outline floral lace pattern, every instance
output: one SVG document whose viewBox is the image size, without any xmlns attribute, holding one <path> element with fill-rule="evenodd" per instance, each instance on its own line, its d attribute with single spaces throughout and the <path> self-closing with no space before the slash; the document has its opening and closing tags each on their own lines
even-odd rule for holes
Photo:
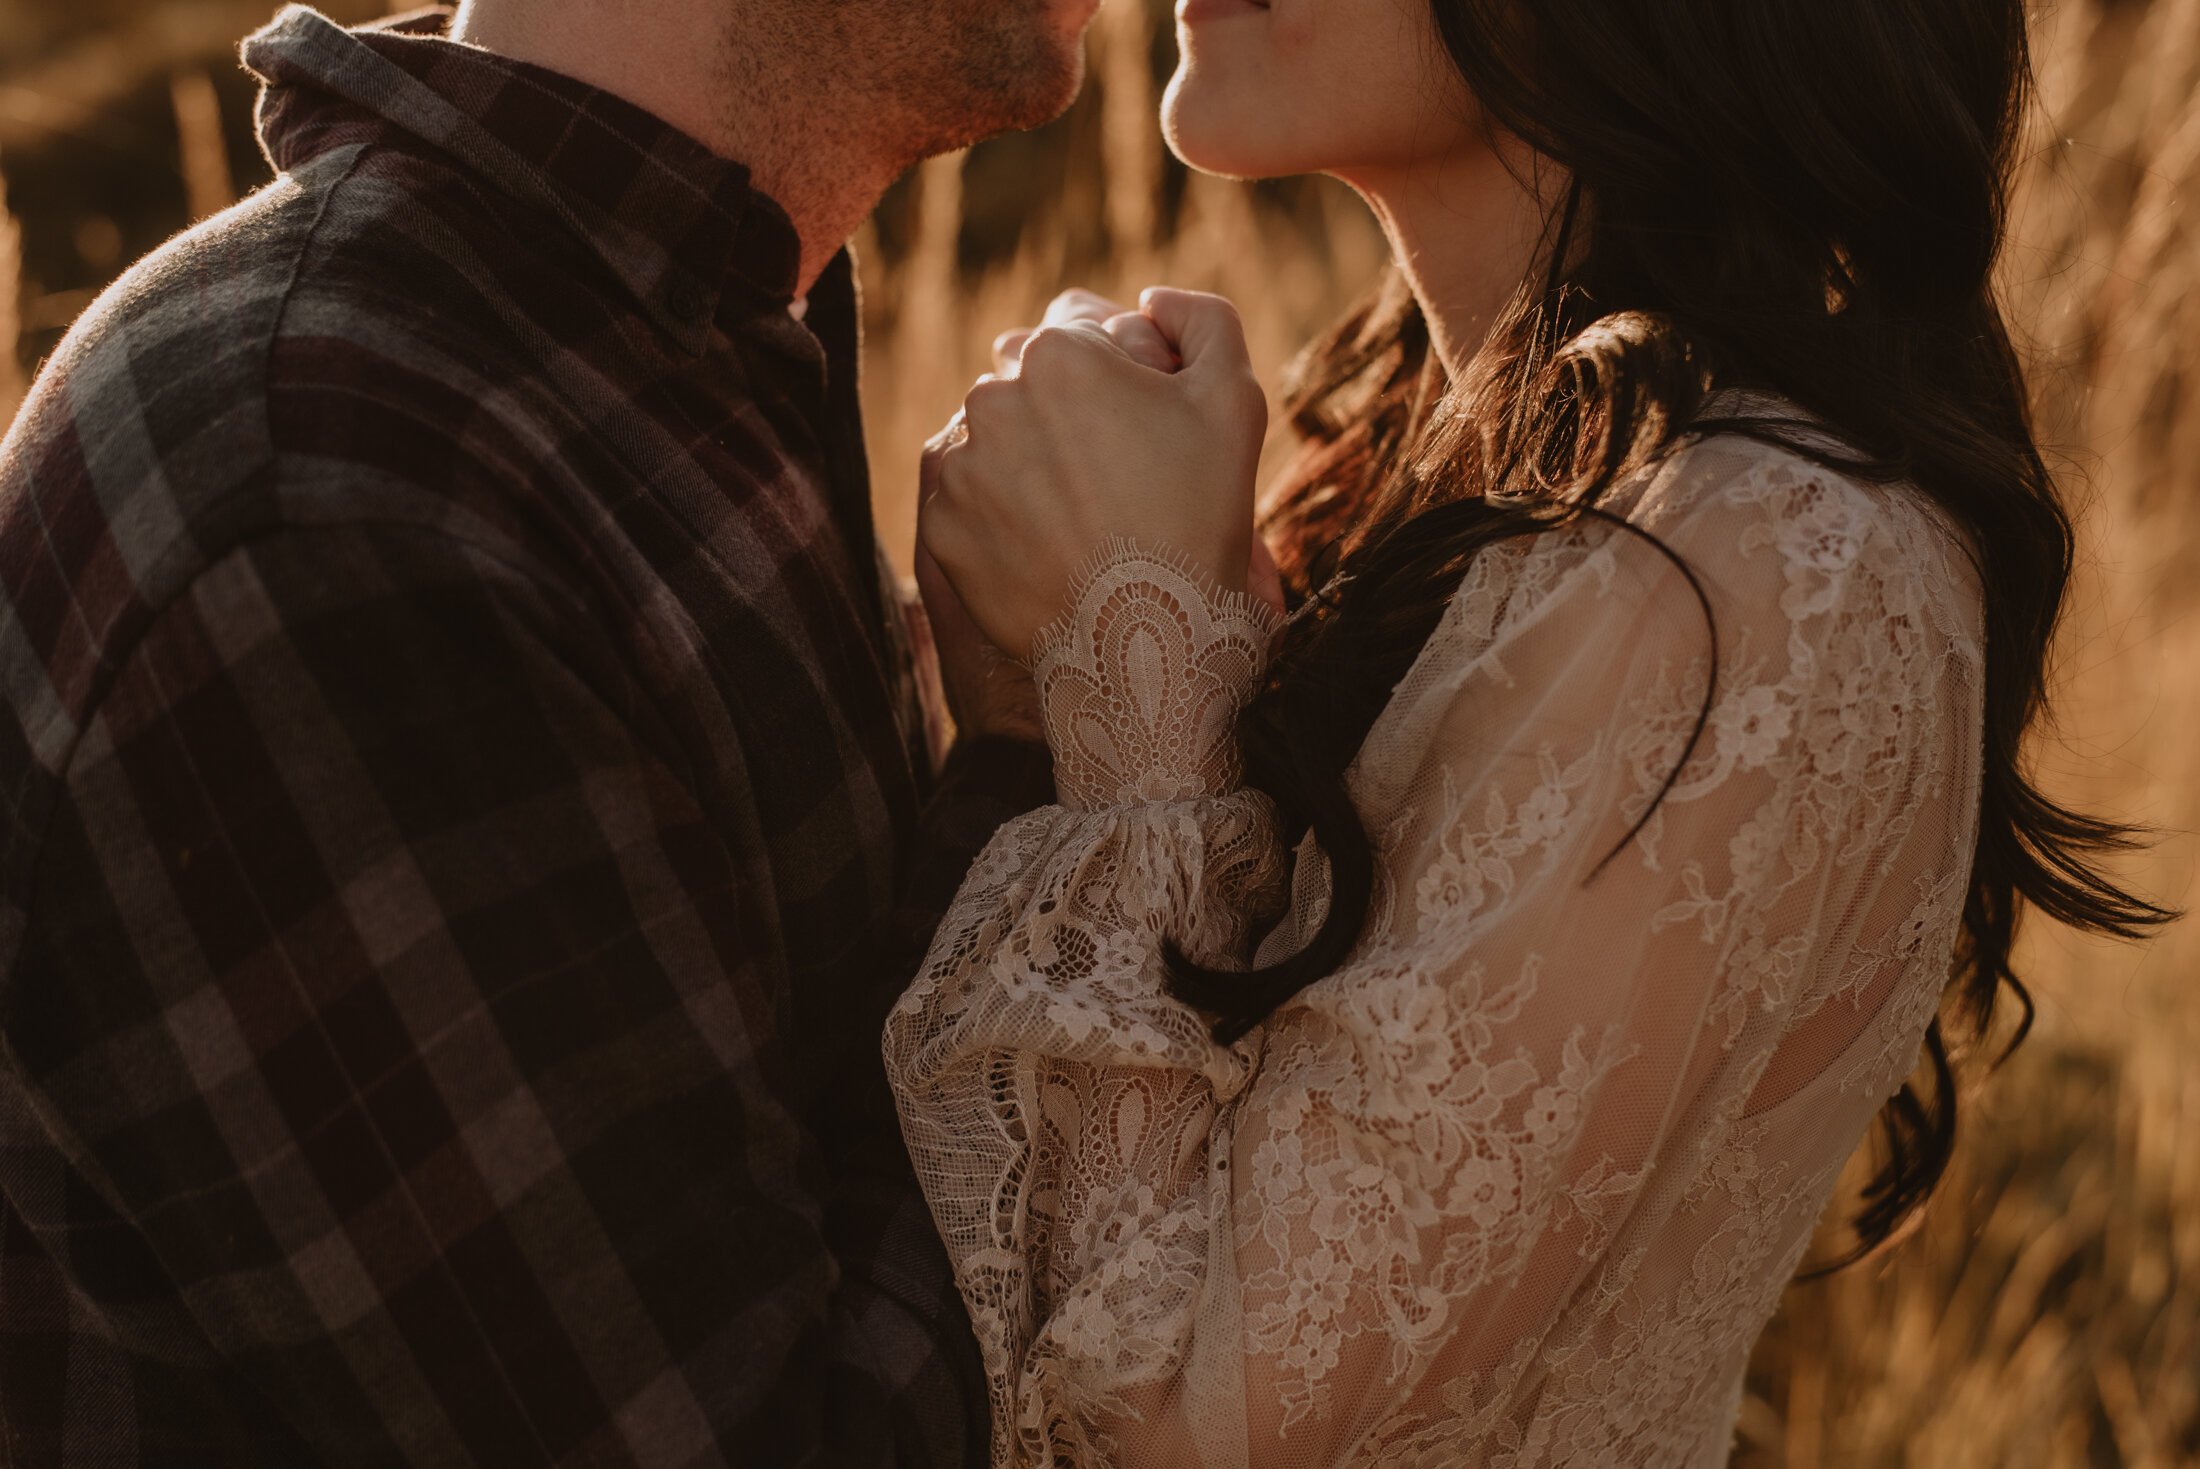
<svg viewBox="0 0 2200 1469">
<path fill-rule="evenodd" d="M 1267 797 L 1241 787 L 1229 726 L 1263 670 L 1274 614 L 1204 588 L 1171 559 L 1118 542 L 1096 561 L 1034 659 L 1065 802 L 1010 823 L 982 856 L 886 1031 L 885 1052 L 910 1147 L 972 1312 L 994 1396 L 996 1465 L 1723 1465 L 1748 1355 L 1877 1105 L 1909 1072 L 1947 976 L 1975 828 L 1982 663 L 1976 583 L 1950 529 L 1912 493 L 1852 483 L 1773 446 L 1712 437 L 1618 488 L 1606 502 L 1685 557 L 1713 600 L 1717 657 L 1692 593 L 1656 552 L 1592 523 L 1480 556 L 1361 750 L 1348 782 L 1378 854 L 1377 901 L 1352 954 L 1233 1047 L 1166 993 L 1165 948 L 1233 968 L 1294 953 L 1326 912 L 1329 867 L 1317 848 L 1283 852 Z M 1679 765 L 1707 686 L 1716 688 L 1706 735 Z M 1679 776 L 1634 841 L 1621 844 L 1678 764 Z"/>
<path fill-rule="evenodd" d="M 1176 558 L 1147 552 L 1118 537 L 1105 544 L 1073 584 L 1064 615 L 1036 636 L 1031 656 L 1035 682 L 1044 690 L 1043 707 L 1059 792 L 1066 804 L 1088 809 L 1126 802 L 1174 800 L 1229 788 L 1239 781 L 1239 755 L 1230 733 L 1282 621 L 1280 613 L 1248 594 L 1223 592 L 1205 584 Z"/>
</svg>

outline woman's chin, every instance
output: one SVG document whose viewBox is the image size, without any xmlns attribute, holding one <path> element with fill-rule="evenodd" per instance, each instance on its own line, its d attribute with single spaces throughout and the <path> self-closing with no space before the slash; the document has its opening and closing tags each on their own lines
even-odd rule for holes
<svg viewBox="0 0 2200 1469">
<path fill-rule="evenodd" d="M 1277 148 L 1276 128 L 1255 125 L 1250 109 L 1229 106 L 1179 71 L 1169 84 L 1161 106 L 1161 129 L 1169 148 L 1185 165 L 1204 173 L 1239 179 L 1270 178 L 1306 171 Z"/>
</svg>

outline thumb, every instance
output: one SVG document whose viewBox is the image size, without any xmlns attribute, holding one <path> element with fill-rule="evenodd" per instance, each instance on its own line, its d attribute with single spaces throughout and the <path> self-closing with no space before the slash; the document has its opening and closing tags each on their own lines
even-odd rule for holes
<svg viewBox="0 0 2200 1469">
<path fill-rule="evenodd" d="M 1146 368 L 1171 374 L 1179 367 L 1176 354 L 1157 326 L 1140 312 L 1125 311 L 1103 322 L 1103 329 L 1130 358 Z"/>
<path fill-rule="evenodd" d="M 1153 286 L 1140 294 L 1141 309 L 1176 350 L 1186 373 L 1199 374 L 1233 370 L 1251 372 L 1251 363 L 1238 313 L 1230 301 L 1218 295 Z"/>
</svg>

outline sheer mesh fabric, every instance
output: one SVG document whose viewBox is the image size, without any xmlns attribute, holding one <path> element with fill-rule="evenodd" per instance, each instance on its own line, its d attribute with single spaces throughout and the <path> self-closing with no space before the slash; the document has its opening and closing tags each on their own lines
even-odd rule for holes
<svg viewBox="0 0 2200 1469">
<path fill-rule="evenodd" d="M 1163 939 L 1212 964 L 1274 960 L 1302 945 L 1327 906 L 1327 868 L 1311 843 L 1288 860 L 1267 797 L 1242 787 L 1228 722 L 1258 679 L 1275 616 L 1255 602 L 1214 596 L 1165 554 L 1118 542 L 1084 578 L 1035 659 L 1063 800 L 1005 826 L 976 865 L 884 1038 L 906 1136 L 978 1332 L 993 1392 L 997 1465 L 1724 1465 L 1748 1355 L 1876 1108 L 1910 1071 L 1947 975 L 1974 837 L 1981 733 L 1981 606 L 1961 543 L 1914 491 L 1860 485 L 1764 444 L 1723 436 L 1696 443 L 1606 499 L 1682 555 L 1706 585 L 1719 627 L 1717 697 L 1704 741 L 1638 838 L 1592 878 L 1678 761 L 1711 673 L 1709 633 L 1685 580 L 1649 545 L 1595 522 L 1482 555 L 1369 736 L 1349 778 L 1380 866 L 1375 911 L 1350 960 L 1228 1049 L 1164 990 Z"/>
</svg>

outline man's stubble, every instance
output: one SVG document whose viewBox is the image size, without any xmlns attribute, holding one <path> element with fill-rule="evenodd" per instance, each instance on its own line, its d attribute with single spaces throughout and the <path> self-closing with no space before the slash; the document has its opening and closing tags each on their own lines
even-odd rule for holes
<svg viewBox="0 0 2200 1469">
<path fill-rule="evenodd" d="M 760 90 L 799 93 L 801 104 L 778 115 L 822 138 L 877 156 L 897 173 L 931 156 L 968 146 L 998 133 L 1041 126 L 1069 108 L 1083 80 L 1082 20 L 1066 19 L 1064 0 L 766 0 L 744 8 L 729 34 L 724 67 L 727 95 L 754 98 Z M 808 58 L 800 76 L 749 63 L 751 56 Z M 776 32 L 768 44 L 757 44 L 757 26 Z"/>
</svg>

